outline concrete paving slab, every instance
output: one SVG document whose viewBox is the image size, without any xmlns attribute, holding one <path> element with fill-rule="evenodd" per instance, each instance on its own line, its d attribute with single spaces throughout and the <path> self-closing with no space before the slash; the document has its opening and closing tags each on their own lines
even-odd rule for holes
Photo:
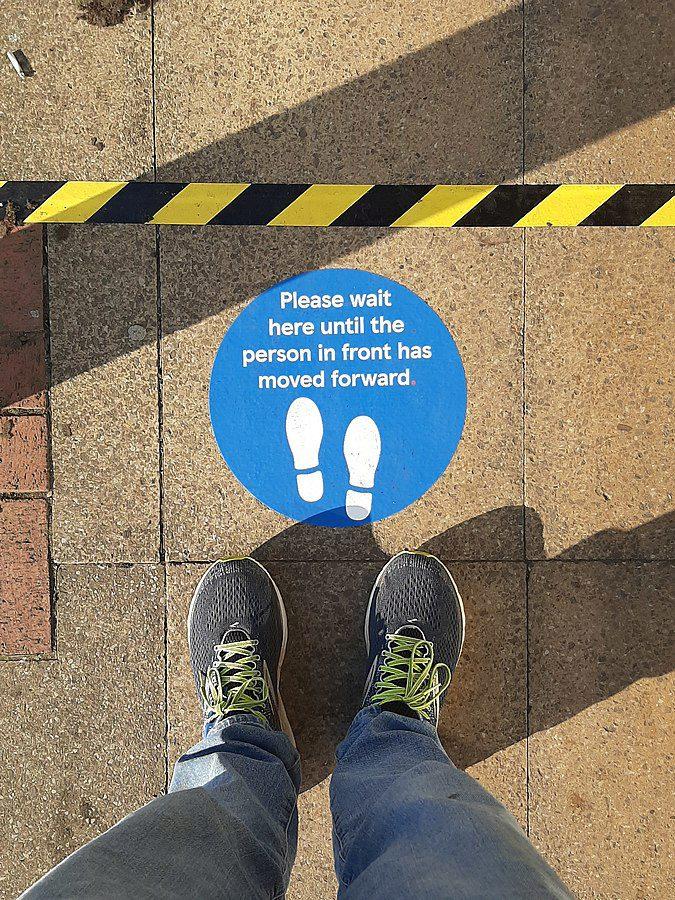
<svg viewBox="0 0 675 900">
<path fill-rule="evenodd" d="M 53 554 L 56 562 L 117 561 L 153 561 L 159 557 L 159 451 L 157 386 L 155 241 L 152 229 L 123 226 L 59 226 L 53 231 L 49 246 L 52 341 L 52 440 L 54 471 Z"/>
<path fill-rule="evenodd" d="M 288 893 L 289 900 L 328 900 L 337 896 L 337 881 L 334 871 L 333 857 L 330 849 L 332 845 L 332 825 L 329 796 L 330 778 L 326 778 L 310 790 L 301 793 L 298 800 L 299 832 L 299 842 L 298 853 L 292 872 Z"/>
<path fill-rule="evenodd" d="M 328 785 L 336 747 L 358 707 L 365 674 L 365 649 L 363 643 L 363 616 L 379 563 L 270 564 L 270 569 L 284 597 L 289 621 L 289 640 L 282 681 L 283 697 L 303 761 L 303 792 L 300 798 L 300 842 L 290 896 L 297 898 L 327 898 L 335 895 L 331 843 L 331 825 L 328 801 Z M 526 797 L 525 622 L 524 564 L 462 564 L 451 566 L 466 605 L 468 629 L 464 653 L 442 717 L 441 736 L 452 758 L 504 801 L 524 826 Z M 186 616 L 192 593 L 206 566 L 173 563 L 168 569 L 168 727 L 170 764 L 200 737 L 200 714 L 194 691 L 186 644 Z"/>
<path fill-rule="evenodd" d="M 489 232 L 406 232 L 301 230 L 289 237 L 270 229 L 179 229 L 162 232 L 164 467 L 165 542 L 169 559 L 198 561 L 259 550 L 261 557 L 272 559 L 381 559 L 385 553 L 434 539 L 434 550 L 452 558 L 522 559 L 522 408 L 521 385 L 522 246 L 520 235 Z M 392 520 L 367 528 L 341 530 L 295 526 L 287 533 L 288 521 L 257 502 L 233 477 L 219 453 L 211 432 L 208 408 L 208 386 L 215 353 L 226 330 L 245 304 L 263 289 L 292 274 L 325 266 L 365 268 L 400 281 L 428 301 L 452 330 L 467 371 L 469 402 L 467 424 L 459 449 L 445 474 L 421 500 Z M 498 528 L 466 528 L 465 523 L 495 514 L 500 509 Z"/>
<path fill-rule="evenodd" d="M 348 0 L 311 8 L 298 0 L 277 7 L 238 0 L 225 8 L 200 0 L 192 4 L 158 3 L 155 10 L 158 159 L 162 177 L 171 180 L 369 182 L 501 181 L 519 176 L 522 165 L 522 12 L 503 0 L 481 0 L 469 8 L 455 0 L 442 5 L 406 0 L 393 4 L 380 0 L 358 9 Z"/>
<path fill-rule="evenodd" d="M 60 0 L 35 7 L 16 0 L 5 0 L 0 11 L 0 33 L 3 37 L 0 71 L 0 155 L 4 177 L 31 179 L 126 179 L 140 176 L 152 167 L 152 96 L 150 11 L 127 17 L 122 24 L 109 28 L 94 26 L 81 16 L 78 2 Z M 6 50 L 22 49 L 35 73 L 21 81 L 5 57 Z"/>
<path fill-rule="evenodd" d="M 166 572 L 167 632 L 167 729 L 169 778 L 178 757 L 201 738 L 201 717 L 190 665 L 187 641 L 187 615 L 192 595 L 200 579 L 206 570 L 207 565 L 169 565 Z"/>
<path fill-rule="evenodd" d="M 591 182 L 670 181 L 673 169 L 672 140 L 672 71 L 673 45 L 668 6 L 644 0 L 606 4 L 582 2 L 560 4 L 554 0 L 533 0 L 525 4 L 525 159 L 528 181 L 549 182 Z"/>
<path fill-rule="evenodd" d="M 449 755 L 456 765 L 466 770 L 505 804 L 518 820 L 522 828 L 526 828 L 526 650 L 525 567 L 523 563 L 451 563 L 450 567 L 464 602 L 467 624 L 463 652 L 442 712 L 439 733 Z"/>
<path fill-rule="evenodd" d="M 312 567 L 303 564 L 292 566 L 276 566 L 273 572 L 282 592 L 289 617 L 289 642 L 283 676 L 283 697 L 303 760 L 304 787 L 299 799 L 299 846 L 288 898 L 320 900 L 335 896 L 336 889 L 331 850 L 331 821 L 328 796 L 329 774 L 334 763 L 334 748 L 346 730 L 350 718 L 357 706 L 360 681 L 363 667 L 362 624 L 357 617 L 363 614 L 368 591 L 377 573 L 377 566 L 323 566 L 312 573 Z M 189 663 L 186 636 L 186 616 L 192 593 L 206 566 L 169 565 L 167 576 L 168 594 L 168 734 L 170 771 L 178 756 L 199 739 L 201 718 Z M 329 660 L 326 662 L 325 621 L 331 617 L 335 628 Z M 302 608 L 321 598 L 321 620 L 312 621 Z M 313 663 L 314 654 L 324 661 L 319 671 Z"/>
<path fill-rule="evenodd" d="M 671 713 L 673 700 L 672 645 L 673 567 L 665 564 L 550 562 L 534 564 L 529 582 L 530 676 L 530 825 L 532 838 L 578 897 L 663 897 L 669 893 L 670 810 L 673 785 Z"/>
<path fill-rule="evenodd" d="M 675 236 L 650 230 L 585 230 L 530 233 L 527 238 L 526 501 L 539 515 L 543 529 L 529 518 L 527 552 L 530 559 L 561 554 L 578 558 L 673 558 L 671 455 L 670 446 L 672 345 L 674 336 L 670 280 Z"/>
<path fill-rule="evenodd" d="M 58 660 L 46 662 L 0 662 L 0 869 L 0 896 L 12 898 L 70 852 L 164 790 L 164 689 L 163 576 L 159 567 L 64 566 L 58 570 Z"/>
</svg>

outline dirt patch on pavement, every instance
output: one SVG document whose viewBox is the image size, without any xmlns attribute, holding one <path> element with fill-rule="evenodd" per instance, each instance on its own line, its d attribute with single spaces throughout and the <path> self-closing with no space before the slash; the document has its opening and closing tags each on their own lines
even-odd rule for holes
<svg viewBox="0 0 675 900">
<path fill-rule="evenodd" d="M 13 205 L 11 201 L 7 201 L 4 212 L 4 216 L 0 221 L 0 240 L 15 231 L 17 227 L 16 218 L 16 213 Z"/>
<path fill-rule="evenodd" d="M 90 24 L 102 27 L 110 27 L 121 24 L 127 16 L 136 11 L 145 11 L 151 6 L 151 0 L 79 0 L 80 16 Z"/>
</svg>

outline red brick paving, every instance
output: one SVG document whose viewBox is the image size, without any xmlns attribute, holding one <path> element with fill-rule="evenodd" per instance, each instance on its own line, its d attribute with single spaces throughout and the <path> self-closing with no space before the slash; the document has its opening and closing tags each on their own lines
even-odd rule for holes
<svg viewBox="0 0 675 900">
<path fill-rule="evenodd" d="M 34 227 L 15 230 L 0 240 L 0 409 L 15 409 L 44 411 L 46 407 L 46 369 L 43 312 L 42 230 Z"/>
<path fill-rule="evenodd" d="M 42 499 L 20 500 L 0 500 L 0 654 L 4 656 L 46 654 L 51 652 L 50 591 L 48 557 L 47 502 Z"/>
<path fill-rule="evenodd" d="M 46 407 L 46 368 L 44 338 L 42 331 L 38 333 L 4 334 L 0 333 L 0 412 L 17 410 L 36 411 L 44 411 Z"/>
<path fill-rule="evenodd" d="M 42 330 L 43 320 L 42 232 L 40 228 L 28 227 L 9 232 L 0 242 L 0 296 L 11 295 L 12 303 L 0 302 L 0 332 L 33 332 Z"/>
<path fill-rule="evenodd" d="M 47 408 L 47 372 L 43 313 L 42 232 L 38 227 L 14 230 L 0 240 L 0 497 L 0 558 L 0 656 L 50 654 L 52 647 L 48 530 L 48 498 L 49 486 Z M 24 494 L 44 495 L 39 499 L 21 499 Z"/>
<path fill-rule="evenodd" d="M 0 494 L 17 493 L 47 493 L 49 485 L 48 469 L 46 417 L 42 415 L 0 416 Z"/>
</svg>

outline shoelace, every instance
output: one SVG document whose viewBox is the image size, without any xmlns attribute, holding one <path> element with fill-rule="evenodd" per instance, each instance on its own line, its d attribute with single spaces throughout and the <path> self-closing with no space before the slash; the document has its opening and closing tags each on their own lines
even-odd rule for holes
<svg viewBox="0 0 675 900">
<path fill-rule="evenodd" d="M 236 713 L 250 713 L 266 723 L 265 707 L 269 698 L 268 685 L 258 669 L 259 657 L 256 652 L 257 640 L 243 640 L 224 644 L 214 645 L 216 659 L 208 669 L 200 685 L 202 698 L 206 711 L 208 709 L 207 722 Z"/>
<path fill-rule="evenodd" d="M 429 641 L 398 634 L 388 634 L 386 638 L 388 643 L 387 649 L 383 653 L 383 660 L 380 666 L 379 676 L 375 686 L 376 692 L 370 701 L 379 705 L 394 702 L 402 702 L 426 719 L 430 719 L 430 709 L 450 684 L 452 676 L 450 668 L 444 663 L 433 664 L 433 644 Z"/>
</svg>

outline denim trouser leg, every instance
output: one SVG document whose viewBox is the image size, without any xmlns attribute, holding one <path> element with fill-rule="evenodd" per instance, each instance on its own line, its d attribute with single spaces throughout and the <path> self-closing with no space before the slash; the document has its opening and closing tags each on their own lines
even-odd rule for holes
<svg viewBox="0 0 675 900">
<path fill-rule="evenodd" d="M 469 776 L 459 770 L 449 761 L 431 725 L 370 706 L 358 713 L 338 751 L 338 760 L 330 788 L 334 828 L 335 861 L 342 900 L 370 900 L 406 898 L 523 898 L 570 897 L 570 893 L 530 843 L 509 812 Z"/>
<path fill-rule="evenodd" d="M 22 896 L 30 900 L 64 898 L 120 900 L 154 898 L 230 898 L 234 900 L 279 897 L 287 885 L 297 843 L 297 797 L 300 781 L 299 757 L 286 735 L 266 729 L 249 716 L 236 716 L 209 726 L 206 737 L 177 762 L 168 795 L 155 799 L 67 858 Z"/>
<path fill-rule="evenodd" d="M 338 762 L 331 785 L 336 867 L 344 900 L 412 898 L 570 897 L 569 893 L 528 841 L 506 809 L 448 760 L 431 726 L 369 706 L 358 714 L 338 751 Z M 267 730 L 245 715 L 212 725 L 205 738 L 177 762 L 169 794 L 153 801 L 66 859 L 24 894 L 25 898 L 74 898 L 92 900 L 100 898 L 230 898 L 240 900 L 279 896 L 287 884 L 297 842 L 296 802 L 300 779 L 299 756 L 284 734 Z"/>
</svg>

